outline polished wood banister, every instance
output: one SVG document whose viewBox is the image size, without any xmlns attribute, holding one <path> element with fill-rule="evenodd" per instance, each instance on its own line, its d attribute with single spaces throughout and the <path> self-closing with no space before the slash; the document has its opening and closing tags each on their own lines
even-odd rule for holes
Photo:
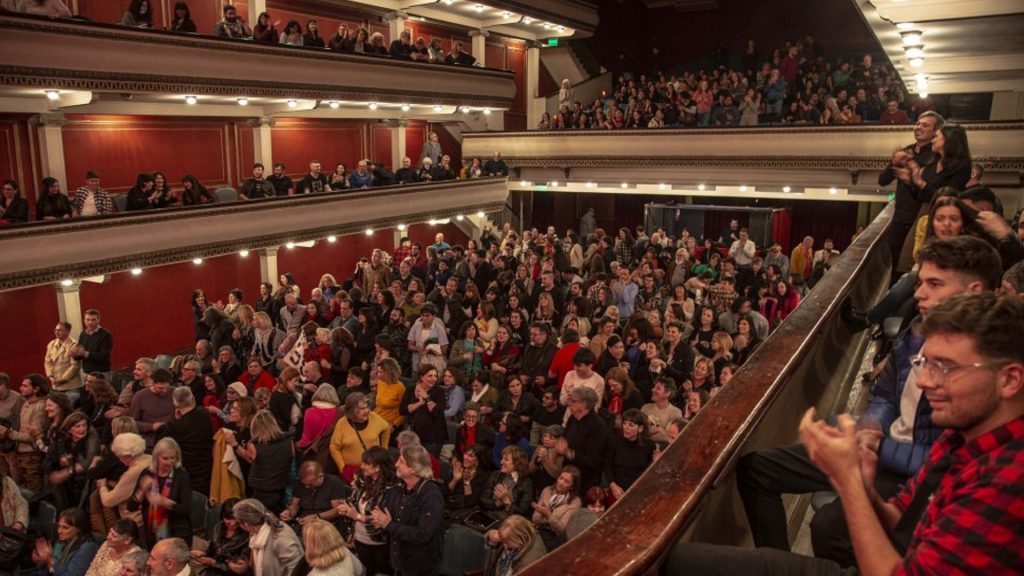
<svg viewBox="0 0 1024 576">
<path fill-rule="evenodd" d="M 817 345 L 826 328 L 836 321 L 842 301 L 853 295 L 855 287 L 881 250 L 888 250 L 887 235 L 893 209 L 890 204 L 843 254 L 835 268 L 824 277 L 801 305 L 761 346 L 735 376 L 688 425 L 677 439 L 620 500 L 583 533 L 521 572 L 525 576 L 544 576 L 552 574 L 597 576 L 629 576 L 653 573 L 672 546 L 695 519 L 713 488 L 732 471 L 734 462 L 743 446 L 787 386 L 804 384 L 791 381 L 810 349 Z M 794 412 L 802 412 L 803 406 L 793 407 Z"/>
</svg>

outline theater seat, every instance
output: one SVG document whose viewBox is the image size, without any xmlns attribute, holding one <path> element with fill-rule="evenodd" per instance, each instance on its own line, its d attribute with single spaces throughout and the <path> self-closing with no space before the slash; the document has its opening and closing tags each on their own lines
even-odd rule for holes
<svg viewBox="0 0 1024 576">
<path fill-rule="evenodd" d="M 469 572 L 479 570 L 484 567 L 485 559 L 485 547 L 484 534 L 465 526 L 458 524 L 454 524 L 446 531 L 439 573 L 448 576 L 461 576 Z"/>
<path fill-rule="evenodd" d="M 227 202 L 232 202 L 237 201 L 238 198 L 237 193 L 234 188 L 228 187 L 221 187 L 216 190 L 215 193 L 218 203 Z"/>
<path fill-rule="evenodd" d="M 115 207 L 117 213 L 125 213 L 127 206 L 127 194 L 118 194 L 113 196 L 113 200 Z"/>
</svg>

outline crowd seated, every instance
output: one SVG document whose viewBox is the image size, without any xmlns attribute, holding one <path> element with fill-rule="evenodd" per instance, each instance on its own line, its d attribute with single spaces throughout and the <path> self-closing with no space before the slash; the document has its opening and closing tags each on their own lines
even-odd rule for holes
<svg viewBox="0 0 1024 576">
<path fill-rule="evenodd" d="M 274 163 L 271 175 L 265 175 L 265 166 L 261 163 L 253 164 L 252 175 L 236 188 L 229 186 L 212 191 L 202 184 L 194 175 L 186 174 L 180 179 L 180 187 L 173 187 L 165 173 L 160 171 L 138 173 L 134 186 L 124 195 L 113 195 L 101 187 L 100 173 L 90 169 L 84 176 L 84 184 L 69 195 L 62 192 L 60 181 L 51 177 L 44 178 L 36 201 L 34 218 L 16 180 L 4 180 L 0 197 L 0 224 L 23 224 L 32 221 L 58 221 L 66 219 L 156 209 L 206 205 L 220 202 L 243 201 L 315 193 L 353 191 L 379 187 L 482 178 L 507 177 L 509 170 L 498 151 L 484 163 L 480 158 L 468 159 L 457 174 L 448 154 L 443 154 L 436 133 L 431 133 L 430 140 L 424 148 L 422 161 L 424 168 L 413 171 L 410 157 L 403 158 L 403 167 L 393 173 L 383 164 L 368 159 L 360 160 L 355 170 L 349 171 L 344 163 L 338 163 L 330 174 L 323 172 L 320 161 L 311 161 L 308 173 L 296 181 L 286 174 L 285 163 Z M 437 158 L 436 166 L 430 167 L 432 155 Z"/>
<path fill-rule="evenodd" d="M 716 53 L 709 66 L 678 66 L 654 69 L 650 74 L 621 73 L 609 93 L 591 103 L 577 101 L 567 79 L 561 86 L 557 114 L 545 113 L 536 128 L 540 130 L 623 129 L 678 127 L 788 125 L 907 124 L 924 112 L 935 109 L 929 98 L 910 98 L 890 64 L 877 62 L 871 54 L 864 54 L 859 60 L 839 57 L 827 58 L 812 36 L 802 41 L 788 41 L 782 46 L 762 53 L 751 39 L 740 58 L 730 61 L 727 55 Z"/>
<path fill-rule="evenodd" d="M 339 52 L 381 57 L 400 60 L 471 67 L 477 65 L 476 58 L 469 53 L 462 41 L 455 41 L 450 52 L 444 52 L 440 38 L 432 37 L 429 42 L 421 36 L 413 40 L 409 31 L 404 31 L 387 46 L 384 37 L 380 32 L 370 33 L 364 26 L 354 27 L 342 23 L 336 31 L 326 31 L 321 35 L 316 18 L 309 18 L 303 23 L 293 19 L 283 24 L 266 11 L 261 13 L 254 24 L 250 25 L 233 4 L 224 3 L 223 16 L 207 34 L 213 37 L 312 49 L 323 49 Z M 63 0 L 3 0 L 0 10 L 55 18 L 85 20 L 82 16 L 74 15 Z M 141 29 L 155 29 L 153 21 L 154 6 L 150 0 L 132 0 L 117 25 Z M 193 35 L 206 33 L 197 29 L 187 2 L 177 0 L 173 7 L 173 16 L 165 31 Z"/>
</svg>

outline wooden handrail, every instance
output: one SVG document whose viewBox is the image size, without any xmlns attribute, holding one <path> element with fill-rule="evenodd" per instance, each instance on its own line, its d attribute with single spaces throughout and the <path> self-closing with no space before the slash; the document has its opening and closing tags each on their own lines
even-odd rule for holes
<svg viewBox="0 0 1024 576">
<path fill-rule="evenodd" d="M 521 572 L 524 576 L 571 575 L 629 576 L 653 573 L 674 544 L 694 522 L 711 493 L 732 470 L 733 464 L 751 435 L 765 419 L 774 403 L 793 387 L 810 385 L 793 377 L 807 367 L 801 364 L 815 362 L 808 352 L 820 344 L 826 331 L 834 326 L 842 302 L 857 293 L 858 284 L 870 272 L 879 270 L 877 259 L 888 249 L 887 234 L 893 208 L 890 204 L 846 251 L 837 265 L 821 281 L 794 313 L 768 338 L 728 384 L 717 394 L 620 500 L 583 533 Z M 790 412 L 799 414 L 805 406 L 791 408 Z"/>
</svg>

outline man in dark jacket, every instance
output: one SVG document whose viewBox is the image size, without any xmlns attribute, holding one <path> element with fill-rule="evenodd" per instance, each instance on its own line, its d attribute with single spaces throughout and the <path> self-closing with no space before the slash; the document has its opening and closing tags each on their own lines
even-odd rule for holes
<svg viewBox="0 0 1024 576">
<path fill-rule="evenodd" d="M 568 418 L 565 435 L 557 441 L 556 451 L 565 458 L 565 463 L 577 466 L 581 473 L 580 494 L 585 494 L 591 487 L 599 485 L 610 440 L 612 435 L 603 419 L 596 414 L 598 398 L 594 390 L 584 387 L 575 388 L 569 393 Z"/>
<path fill-rule="evenodd" d="M 538 397 L 543 393 L 543 389 L 548 385 L 548 373 L 557 349 L 555 345 L 549 339 L 548 327 L 544 324 L 534 323 L 530 329 L 530 342 L 524 351 L 520 374 L 524 379 L 524 385 Z"/>
<path fill-rule="evenodd" d="M 371 511 L 372 524 L 388 533 L 391 564 L 397 574 L 404 576 L 433 576 L 437 574 L 440 566 L 444 534 L 443 517 L 444 499 L 440 485 L 434 481 L 430 455 L 422 446 L 414 444 L 402 448 L 396 463 L 396 471 L 401 484 L 389 490 L 385 497 L 383 506 Z"/>
<path fill-rule="evenodd" d="M 160 428 L 156 438 L 171 437 L 176 441 L 181 449 L 182 465 L 190 475 L 193 491 L 208 496 L 212 471 L 213 432 L 210 415 L 207 411 L 197 409 L 194 396 L 187 386 L 175 388 L 172 394 L 175 412 L 175 418 Z"/>
</svg>

